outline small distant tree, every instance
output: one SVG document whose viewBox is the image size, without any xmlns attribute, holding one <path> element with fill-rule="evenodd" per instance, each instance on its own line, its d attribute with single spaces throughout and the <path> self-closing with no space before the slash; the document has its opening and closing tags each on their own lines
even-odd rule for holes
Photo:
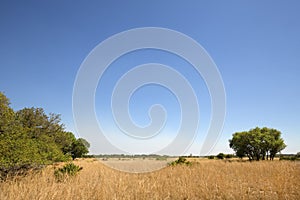
<svg viewBox="0 0 300 200">
<path fill-rule="evenodd" d="M 216 157 L 212 155 L 210 155 L 206 158 L 210 159 L 214 159 Z"/>
<path fill-rule="evenodd" d="M 226 154 L 225 157 L 227 159 L 229 159 L 233 157 L 233 155 L 231 154 Z"/>
<path fill-rule="evenodd" d="M 219 159 L 224 159 L 225 155 L 223 153 L 219 153 L 216 157 Z"/>
</svg>

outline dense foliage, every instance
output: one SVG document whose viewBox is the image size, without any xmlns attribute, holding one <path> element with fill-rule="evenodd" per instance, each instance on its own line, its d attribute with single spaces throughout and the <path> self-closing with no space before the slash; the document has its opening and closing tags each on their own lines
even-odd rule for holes
<svg viewBox="0 0 300 200">
<path fill-rule="evenodd" d="M 0 92 L 0 179 L 10 173 L 14 173 L 20 170 L 27 170 L 25 169 L 40 167 L 47 164 L 60 161 L 66 161 L 72 158 L 82 157 L 83 155 L 87 154 L 89 145 L 88 142 L 81 138 L 76 139 L 74 135 L 70 132 L 65 131 L 59 115 L 53 114 L 46 115 L 42 108 L 25 108 L 16 112 L 9 106 L 10 103 L 8 98 L 4 94 Z"/>
<path fill-rule="evenodd" d="M 267 159 L 273 160 L 276 154 L 285 148 L 286 146 L 283 139 L 281 137 L 281 132 L 275 129 L 265 128 L 267 127 L 261 128 L 257 127 L 248 131 L 234 133 L 232 138 L 233 139 L 229 140 L 230 146 L 236 153 L 237 157 L 242 157 L 247 156 L 251 160 L 258 160 L 262 159 L 263 160 Z"/>
</svg>

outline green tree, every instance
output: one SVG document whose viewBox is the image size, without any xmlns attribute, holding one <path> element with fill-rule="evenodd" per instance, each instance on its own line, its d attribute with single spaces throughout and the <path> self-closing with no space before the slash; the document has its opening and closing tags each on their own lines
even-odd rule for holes
<svg viewBox="0 0 300 200">
<path fill-rule="evenodd" d="M 16 112 L 9 106 L 10 104 L 9 99 L 4 94 L 0 92 L 0 179 L 10 173 L 11 174 L 34 167 L 40 167 L 44 165 L 59 161 L 65 161 L 73 158 L 80 157 L 88 153 L 89 143 L 82 138 L 76 139 L 73 133 L 65 131 L 59 115 L 50 113 L 48 116 L 42 108 L 25 108 Z"/>
<path fill-rule="evenodd" d="M 225 155 L 223 153 L 219 153 L 216 157 L 219 159 L 224 159 Z"/>
<path fill-rule="evenodd" d="M 88 153 L 89 152 L 88 149 L 90 145 L 85 139 L 81 138 L 78 139 L 74 142 L 73 142 L 72 146 L 71 155 L 73 159 L 82 157 Z"/>
<path fill-rule="evenodd" d="M 37 108 L 31 107 L 33 108 L 25 108 L 21 110 L 16 112 L 16 118 L 26 130 L 31 138 L 40 138 L 46 135 L 51 137 L 60 132 L 63 132 L 64 130 L 63 124 L 61 124 L 60 116 L 52 113 L 49 114 L 49 116 L 46 114 L 42 108 Z"/>
<path fill-rule="evenodd" d="M 286 147 L 286 145 L 281 137 L 281 132 L 276 130 L 277 129 L 271 129 L 269 133 L 271 138 L 269 142 L 270 143 L 269 150 L 270 159 L 273 160 L 276 154 L 281 151 Z"/>
<path fill-rule="evenodd" d="M 10 103 L 8 98 L 4 94 L 0 92 L 0 178 L 10 173 L 13 173 L 19 170 L 23 169 L 27 169 L 31 167 L 40 165 L 45 163 L 38 151 L 37 143 L 29 138 L 25 130 L 22 126 L 16 119 L 16 114 L 9 106 Z"/>
<path fill-rule="evenodd" d="M 55 162 L 58 161 L 63 161 L 67 160 L 69 155 L 64 150 L 70 147 L 73 141 L 68 142 L 70 135 L 64 132 L 63 124 L 60 123 L 60 116 L 55 114 L 50 113 L 49 116 L 46 114 L 42 108 L 37 108 L 31 107 L 33 108 L 25 108 L 16 112 L 16 119 L 21 125 L 27 134 L 29 138 L 30 138 L 35 142 L 38 147 L 38 151 L 43 160 L 51 161 Z"/>
<path fill-rule="evenodd" d="M 237 156 L 241 158 L 242 157 L 247 156 L 251 160 L 269 159 L 273 160 L 276 154 L 285 148 L 286 146 L 283 139 L 281 137 L 281 132 L 275 129 L 265 128 L 267 127 L 261 128 L 255 127 L 257 128 L 252 129 L 248 131 L 234 133 L 232 139 L 229 140 L 229 146 L 235 151 Z"/>
<path fill-rule="evenodd" d="M 16 126 L 15 120 L 15 114 L 13 110 L 9 107 L 10 103 L 9 99 L 1 92 L 0 93 L 0 134 L 2 134 L 11 130 L 12 128 Z"/>
<path fill-rule="evenodd" d="M 66 155 L 71 155 L 72 147 L 73 143 L 77 140 L 76 139 L 72 132 L 60 131 L 61 132 L 57 132 L 54 136 L 54 140 L 55 142 L 63 153 Z"/>
</svg>

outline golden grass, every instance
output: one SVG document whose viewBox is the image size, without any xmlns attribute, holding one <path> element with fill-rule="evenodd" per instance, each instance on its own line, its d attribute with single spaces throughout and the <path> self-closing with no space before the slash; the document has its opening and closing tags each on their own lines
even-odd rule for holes
<svg viewBox="0 0 300 200">
<path fill-rule="evenodd" d="M 148 172 L 156 171 L 161 169 L 167 166 L 167 164 L 177 159 L 175 158 L 170 158 L 162 160 L 157 160 L 154 158 L 149 158 L 145 159 L 139 158 L 128 158 L 120 160 L 116 158 L 109 158 L 108 160 L 102 161 L 100 160 L 102 163 L 114 169 L 120 170 L 120 171 L 137 173 Z"/>
<path fill-rule="evenodd" d="M 38 173 L 32 174 L 18 180 L 11 180 L 0 184 L 0 199 L 12 199 L 16 200 L 33 199 L 131 199 L 270 199 L 274 200 L 279 199 L 300 199 L 300 163 L 284 161 L 248 162 L 227 162 L 215 160 L 197 162 L 190 166 L 182 166 L 168 167 L 158 171 L 150 173 L 138 174 L 126 173 L 111 169 L 97 161 L 90 159 L 77 161 L 74 163 L 83 167 L 79 175 L 63 183 L 58 183 L 53 175 L 54 167 L 49 167 Z"/>
</svg>

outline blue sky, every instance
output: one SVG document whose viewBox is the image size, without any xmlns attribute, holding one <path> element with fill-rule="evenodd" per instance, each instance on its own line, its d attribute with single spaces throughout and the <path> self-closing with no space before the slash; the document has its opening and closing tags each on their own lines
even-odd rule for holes
<svg viewBox="0 0 300 200">
<path fill-rule="evenodd" d="M 77 72 L 84 59 L 95 46 L 110 36 L 129 29 L 141 27 L 162 27 L 179 31 L 191 37 L 204 47 L 216 63 L 223 79 L 227 97 L 226 118 L 222 134 L 212 153 L 225 152 L 233 152 L 228 146 L 228 140 L 234 132 L 261 126 L 273 127 L 281 131 L 288 147 L 283 152 L 294 153 L 300 150 L 300 103 L 300 37 L 300 2 L 296 1 L 201 1 L 178 2 L 174 1 L 153 1 L 149 2 L 135 1 L 62 1 L 0 1 L 0 88 L 11 100 L 11 106 L 16 110 L 26 107 L 43 107 L 47 113 L 52 112 L 61 114 L 67 130 L 76 132 L 72 114 L 72 91 Z M 193 73 L 192 69 L 183 68 L 185 62 L 165 52 L 147 50 L 139 52 L 133 52 L 116 61 L 104 77 L 105 86 L 98 85 L 96 97 L 96 110 L 99 120 L 107 112 L 108 94 L 114 80 L 131 66 L 153 61 L 168 64 L 187 76 L 197 93 L 201 113 L 199 135 L 187 153 L 198 154 L 204 133 L 208 126 L 211 106 L 208 92 L 202 79 Z M 178 127 L 178 103 L 171 93 L 158 86 L 150 85 L 135 93 L 130 104 L 130 109 L 133 120 L 141 126 L 147 125 L 149 119 L 145 113 L 151 104 L 158 103 L 164 104 L 169 116 L 166 126 L 170 132 Z M 103 120 L 109 127 L 111 122 Z"/>
</svg>

